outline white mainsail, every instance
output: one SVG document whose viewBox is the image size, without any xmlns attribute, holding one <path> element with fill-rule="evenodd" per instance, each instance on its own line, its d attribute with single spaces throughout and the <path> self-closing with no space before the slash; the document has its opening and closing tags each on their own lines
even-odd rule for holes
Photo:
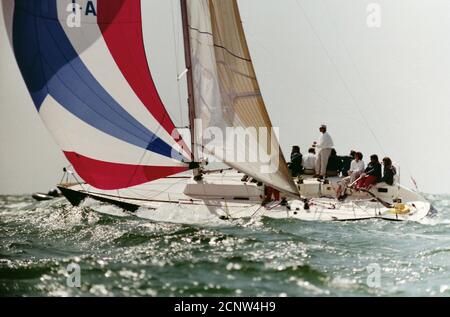
<svg viewBox="0 0 450 317">
<path fill-rule="evenodd" d="M 201 124 L 195 128 L 198 135 L 196 144 L 204 153 L 215 156 L 230 166 L 253 177 L 262 182 L 283 192 L 298 195 L 298 191 L 291 177 L 274 131 L 264 103 L 251 59 L 240 17 L 238 5 L 235 0 L 188 0 L 191 55 L 196 117 Z"/>
</svg>

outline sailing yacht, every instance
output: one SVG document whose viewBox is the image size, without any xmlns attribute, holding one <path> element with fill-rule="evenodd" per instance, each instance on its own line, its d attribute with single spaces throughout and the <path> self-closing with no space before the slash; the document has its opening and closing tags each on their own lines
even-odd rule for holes
<svg viewBox="0 0 450 317">
<path fill-rule="evenodd" d="M 228 219 L 265 217 L 323 221 L 340 221 L 376 218 L 391 220 L 421 220 L 429 214 L 432 206 L 421 195 L 396 183 L 392 186 L 379 184 L 368 192 L 353 191 L 343 202 L 333 199 L 339 177 L 323 182 L 312 178 L 299 180 L 291 177 L 264 102 L 255 72 L 236 0 L 180 0 L 180 5 L 186 69 L 177 79 L 186 81 L 188 100 L 183 104 L 189 112 L 189 139 L 174 123 L 155 85 L 145 47 L 142 22 L 142 4 L 140 0 L 1 0 L 9 37 L 19 67 L 37 111 L 71 164 L 58 188 L 75 207 L 93 200 L 117 206 L 127 212 L 144 218 L 174 222 L 198 221 L 211 218 Z M 283 199 L 267 202 L 267 188 L 280 192 Z M 217 169 L 211 161 L 223 163 Z"/>
</svg>

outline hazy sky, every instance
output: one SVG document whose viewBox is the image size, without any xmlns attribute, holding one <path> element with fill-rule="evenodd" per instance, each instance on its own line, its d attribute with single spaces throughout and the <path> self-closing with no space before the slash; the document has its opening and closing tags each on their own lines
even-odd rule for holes
<svg viewBox="0 0 450 317">
<path fill-rule="evenodd" d="M 299 144 L 304 151 L 318 136 L 318 125 L 327 122 L 338 152 L 346 153 L 351 149 L 361 150 L 368 156 L 373 153 L 390 156 L 401 165 L 402 182 L 410 187 L 410 173 L 416 179 L 421 190 L 433 193 L 450 193 L 450 167 L 448 169 L 450 126 L 450 0 L 396 0 L 374 1 L 348 0 L 240 0 L 241 13 L 251 52 L 269 113 L 275 126 L 281 127 L 280 140 L 286 155 L 293 144 Z M 60 180 L 62 167 L 68 164 L 41 122 L 23 83 L 6 36 L 4 25 L 0 23 L 0 164 L 0 193 L 25 193 L 48 189 Z M 182 71 L 182 43 L 179 32 L 175 40 L 173 28 L 179 26 L 179 21 L 172 19 L 173 8 L 178 4 L 178 0 L 144 0 L 144 12 L 146 45 L 154 78 L 162 98 L 170 108 L 176 122 L 184 121 L 188 118 L 185 111 L 180 112 L 179 99 L 183 100 L 183 86 L 177 88 L 176 75 Z M 373 20 L 374 7 L 367 7 L 373 3 L 381 10 L 380 20 Z M 178 54 L 179 63 L 172 62 Z"/>
</svg>

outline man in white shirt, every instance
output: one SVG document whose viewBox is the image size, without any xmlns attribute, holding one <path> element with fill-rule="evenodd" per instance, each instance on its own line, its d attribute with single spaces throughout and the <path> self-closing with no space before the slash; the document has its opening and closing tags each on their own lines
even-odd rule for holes
<svg viewBox="0 0 450 317">
<path fill-rule="evenodd" d="M 304 156 L 303 157 L 303 163 L 302 163 L 304 170 L 304 174 L 309 175 L 314 175 L 315 173 L 315 165 L 316 159 L 315 150 L 314 148 L 310 148 L 308 152 L 309 153 Z"/>
<path fill-rule="evenodd" d="M 355 158 L 351 163 L 350 170 L 349 168 L 348 174 L 349 176 L 344 178 L 339 184 L 336 191 L 336 197 L 338 200 L 344 198 L 345 198 L 345 196 L 346 190 L 348 186 L 355 183 L 361 176 L 364 172 L 365 168 L 365 165 L 363 160 L 363 156 L 361 152 L 357 152 L 356 154 L 355 152 Z"/>
<path fill-rule="evenodd" d="M 359 151 L 355 154 L 355 158 L 351 163 L 350 168 L 348 172 L 348 174 L 350 177 L 350 183 L 354 183 L 361 175 L 364 172 L 365 168 L 365 164 L 363 160 L 362 159 L 362 155 Z"/>
<path fill-rule="evenodd" d="M 319 142 L 316 146 L 319 150 L 317 154 L 316 164 L 315 165 L 316 177 L 325 178 L 327 174 L 327 166 L 330 155 L 334 145 L 333 141 L 331 137 L 327 131 L 327 126 L 323 124 L 320 128 L 321 135 Z"/>
</svg>

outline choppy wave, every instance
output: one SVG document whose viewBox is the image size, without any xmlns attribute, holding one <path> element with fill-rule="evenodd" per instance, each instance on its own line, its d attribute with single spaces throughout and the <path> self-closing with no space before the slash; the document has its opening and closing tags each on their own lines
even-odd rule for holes
<svg viewBox="0 0 450 317">
<path fill-rule="evenodd" d="M 428 195 L 438 212 L 437 216 L 419 223 L 396 223 L 374 220 L 346 223 L 312 223 L 293 220 L 275 220 L 263 218 L 252 221 L 218 221 L 200 225 L 175 224 L 154 222 L 137 218 L 111 206 L 89 202 L 78 208 L 71 207 L 64 199 L 38 203 L 27 197 L 0 197 L 0 295 L 19 296 L 238 296 L 413 296 L 421 295 L 450 296 L 450 196 Z M 80 287 L 71 287 L 67 282 L 73 277 L 67 269 L 71 263 L 80 266 Z"/>
</svg>

